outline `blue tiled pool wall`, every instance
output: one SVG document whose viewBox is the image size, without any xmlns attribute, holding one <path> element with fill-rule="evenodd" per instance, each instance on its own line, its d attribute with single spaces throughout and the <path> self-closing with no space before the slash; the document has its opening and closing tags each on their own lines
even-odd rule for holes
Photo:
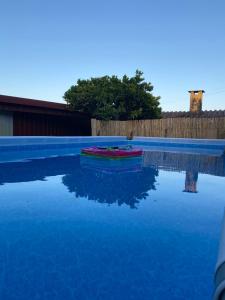
<svg viewBox="0 0 225 300">
<path fill-rule="evenodd" d="M 17 138 L 0 138 L 0 151 L 3 152 L 7 151 L 30 150 L 40 150 L 70 148 L 83 147 L 93 145 L 103 145 L 101 144 L 113 145 L 118 144 L 123 145 L 127 144 L 126 138 L 114 137 L 103 137 L 105 138 L 97 137 L 99 138 L 91 137 L 43 137 L 25 137 L 27 138 L 19 137 L 21 138 L 15 137 Z"/>
<path fill-rule="evenodd" d="M 163 147 L 186 148 L 210 149 L 225 151 L 225 140 L 207 140 L 201 139 L 157 138 L 140 137 L 136 137 L 131 141 L 126 139 L 126 137 L 118 136 L 111 136 L 105 137 L 100 137 L 0 137 L 0 151 L 3 152 L 8 151 L 27 150 L 50 149 L 70 148 L 90 146 L 91 145 L 100 145 L 102 144 L 113 145 L 117 144 L 122 145 L 130 144 L 135 145 L 150 146 Z"/>
<path fill-rule="evenodd" d="M 221 141 L 218 143 L 213 140 L 206 140 L 200 141 L 202 140 L 182 139 L 153 139 L 148 139 L 142 138 L 144 139 L 134 139 L 133 142 L 136 145 L 164 147 L 176 147 L 189 148 L 212 149 L 221 149 L 221 150 L 225 149 L 225 140 L 221 142 Z"/>
</svg>

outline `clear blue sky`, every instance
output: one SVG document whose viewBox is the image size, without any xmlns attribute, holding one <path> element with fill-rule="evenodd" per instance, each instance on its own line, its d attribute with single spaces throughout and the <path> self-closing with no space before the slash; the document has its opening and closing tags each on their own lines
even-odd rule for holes
<svg viewBox="0 0 225 300">
<path fill-rule="evenodd" d="M 203 105 L 203 109 L 225 109 L 225 1 L 209 0 L 139 0 L 133 1 L 129 0 L 63 0 L 59 1 L 47 0 L 0 0 L 0 94 L 5 94 L 60 102 L 65 91 L 80 78 L 86 78 L 114 74 L 120 76 L 124 74 L 132 75 L 137 68 L 144 71 L 146 79 L 154 85 L 154 95 L 161 95 L 161 105 L 164 110 L 189 110 L 189 96 L 187 92 L 190 89 L 206 89 Z"/>
</svg>

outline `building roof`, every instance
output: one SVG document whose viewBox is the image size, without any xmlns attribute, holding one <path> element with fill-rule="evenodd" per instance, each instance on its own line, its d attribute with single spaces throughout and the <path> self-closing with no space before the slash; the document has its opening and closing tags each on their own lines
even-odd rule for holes
<svg viewBox="0 0 225 300">
<path fill-rule="evenodd" d="M 33 99 L 17 97 L 4 95 L 0 95 L 0 103 L 4 103 L 18 105 L 22 105 L 34 107 L 38 107 L 54 109 L 61 110 L 67 110 L 68 108 L 66 104 L 59 103 Z"/>
<path fill-rule="evenodd" d="M 80 112 L 76 112 L 72 110 L 71 110 L 69 106 L 65 104 L 47 101 L 39 100 L 24 98 L 5 95 L 0 95 L 0 110 L 2 110 L 12 112 L 22 112 L 39 113 L 44 114 L 65 115 L 73 115 L 80 114 L 87 115 L 85 114 Z"/>
</svg>

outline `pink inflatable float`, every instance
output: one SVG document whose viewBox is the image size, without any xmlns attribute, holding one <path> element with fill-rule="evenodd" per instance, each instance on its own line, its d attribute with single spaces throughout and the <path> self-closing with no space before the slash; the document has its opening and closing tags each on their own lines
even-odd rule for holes
<svg viewBox="0 0 225 300">
<path fill-rule="evenodd" d="M 141 156 L 143 154 L 143 150 L 138 148 L 134 148 L 131 146 L 127 146 L 123 147 L 90 147 L 82 149 L 82 154 L 90 155 L 95 156 L 109 158 L 125 158 Z"/>
</svg>

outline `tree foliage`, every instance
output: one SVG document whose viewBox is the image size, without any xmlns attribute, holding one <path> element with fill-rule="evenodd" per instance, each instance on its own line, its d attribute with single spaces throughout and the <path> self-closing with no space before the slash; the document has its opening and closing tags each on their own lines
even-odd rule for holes
<svg viewBox="0 0 225 300">
<path fill-rule="evenodd" d="M 125 74 L 121 79 L 116 76 L 106 76 L 84 80 L 79 79 L 76 85 L 71 86 L 70 89 L 65 92 L 64 97 L 66 101 L 74 110 L 84 112 L 89 114 L 94 118 L 105 120 L 125 120 L 142 119 L 159 118 L 161 114 L 161 110 L 159 101 L 160 97 L 156 97 L 152 95 L 153 88 L 152 83 L 146 82 L 141 71 L 137 70 L 134 77 L 129 77 Z"/>
</svg>

